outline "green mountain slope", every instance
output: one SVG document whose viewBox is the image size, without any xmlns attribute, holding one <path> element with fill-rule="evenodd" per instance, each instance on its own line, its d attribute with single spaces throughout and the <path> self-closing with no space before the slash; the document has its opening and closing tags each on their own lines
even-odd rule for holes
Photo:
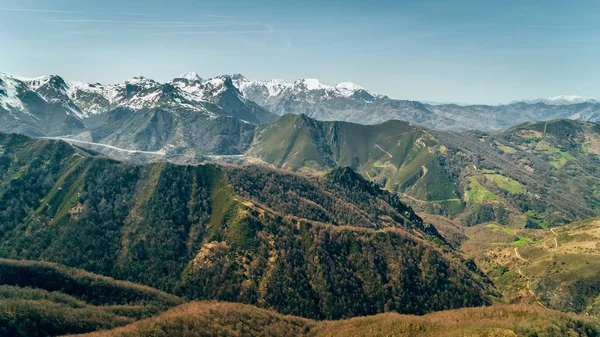
<svg viewBox="0 0 600 337">
<path fill-rule="evenodd" d="M 485 278 L 470 270 L 434 227 L 428 225 L 395 195 L 380 189 L 348 168 L 337 169 L 325 176 L 310 178 L 255 166 L 237 167 L 212 165 L 180 166 L 164 163 L 137 166 L 106 159 L 59 141 L 35 140 L 13 135 L 0 135 L 3 154 L 0 165 L 0 256 L 8 258 L 41 259 L 147 285 L 195 299 L 212 299 L 248 303 L 290 314 L 319 318 L 337 318 L 391 311 L 420 314 L 432 311 L 489 303 L 489 286 Z"/>
<path fill-rule="evenodd" d="M 449 180 L 435 155 L 439 148 L 439 143 L 428 131 L 405 122 L 392 121 L 377 125 L 362 125 L 344 122 L 322 122 L 311 119 L 303 115 L 284 115 L 277 124 L 264 127 L 257 136 L 250 154 L 278 167 L 298 171 L 305 169 L 324 170 L 338 166 L 349 166 L 371 180 L 376 181 L 390 191 L 406 193 L 414 198 L 431 201 L 458 199 L 457 186 Z"/>
<path fill-rule="evenodd" d="M 458 179 L 465 198 L 472 206 L 464 218 L 466 224 L 484 223 L 488 221 L 497 221 L 516 227 L 540 228 L 566 224 L 575 220 L 598 216 L 600 204 L 600 197 L 597 186 L 600 181 L 600 157 L 597 152 L 597 140 L 600 136 L 599 124 L 562 120 L 546 122 L 529 123 L 496 133 L 489 134 L 477 133 L 458 134 L 442 133 L 435 134 L 449 149 L 445 166 L 450 173 Z M 507 214 L 499 214 L 500 207 L 507 211 Z"/>
<path fill-rule="evenodd" d="M 285 115 L 277 124 L 263 127 L 257 134 L 249 155 L 279 168 L 315 174 L 319 174 L 338 166 L 350 166 L 367 179 L 402 197 L 414 207 L 425 212 L 457 217 L 460 222 L 468 226 L 493 221 L 514 227 L 545 227 L 565 224 L 575 220 L 599 215 L 600 197 L 598 190 L 600 174 L 597 170 L 600 163 L 600 129 L 599 124 L 562 120 L 526 124 L 492 134 L 477 132 L 458 133 L 450 132 L 430 132 L 422 128 L 398 121 L 369 126 L 340 122 L 320 122 L 304 116 Z"/>
</svg>

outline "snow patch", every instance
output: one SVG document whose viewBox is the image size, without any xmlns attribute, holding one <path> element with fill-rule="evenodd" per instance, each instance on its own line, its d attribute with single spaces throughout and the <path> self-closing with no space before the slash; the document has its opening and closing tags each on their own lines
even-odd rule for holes
<svg viewBox="0 0 600 337">
<path fill-rule="evenodd" d="M 363 88 L 356 84 L 351 82 L 342 82 L 338 84 L 335 87 L 340 94 L 344 96 L 348 97 L 352 95 L 357 91 L 359 90 L 363 90 Z"/>
<path fill-rule="evenodd" d="M 26 111 L 21 101 L 18 96 L 18 87 L 23 84 L 18 80 L 9 75 L 0 73 L 0 91 L 0 105 L 6 110 L 17 109 L 21 110 Z"/>
<path fill-rule="evenodd" d="M 297 84 L 302 85 L 307 89 L 310 90 L 317 90 L 326 89 L 330 88 L 330 87 L 322 83 L 321 81 L 317 79 L 310 78 L 308 79 L 304 79 L 296 81 Z"/>
<path fill-rule="evenodd" d="M 139 86 L 145 89 L 148 89 L 156 86 L 161 84 L 151 79 L 141 76 L 139 77 L 134 77 L 130 79 L 125 81 L 125 84 L 129 84 Z"/>
<path fill-rule="evenodd" d="M 202 78 L 195 72 L 183 72 L 185 73 L 181 73 L 178 77 L 179 78 L 185 79 L 189 81 L 202 81 Z"/>
</svg>

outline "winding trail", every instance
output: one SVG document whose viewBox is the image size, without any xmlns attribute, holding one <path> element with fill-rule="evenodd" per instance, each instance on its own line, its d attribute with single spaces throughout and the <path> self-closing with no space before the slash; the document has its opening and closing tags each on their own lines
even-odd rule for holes
<svg viewBox="0 0 600 337">
<path fill-rule="evenodd" d="M 422 164 L 423 175 L 417 180 L 418 181 L 414 183 L 413 186 L 415 185 L 422 180 L 426 176 L 428 172 L 428 168 L 423 165 Z"/>
<path fill-rule="evenodd" d="M 550 231 L 554 234 L 555 248 L 558 248 L 558 243 L 557 238 L 558 234 L 555 232 L 554 228 L 551 228 Z"/>
<path fill-rule="evenodd" d="M 373 143 L 375 147 L 376 147 L 385 153 L 389 156 L 389 159 L 392 159 L 393 157 L 390 153 L 386 151 L 380 146 L 376 143 Z"/>
<path fill-rule="evenodd" d="M 519 267 L 518 272 L 521 276 L 527 280 L 526 286 L 530 294 L 535 297 L 535 294 L 531 288 L 530 283 L 530 278 L 525 275 Z"/>
<path fill-rule="evenodd" d="M 231 158 L 232 159 L 242 159 L 246 157 L 247 156 L 243 154 L 240 154 L 236 155 L 202 155 L 202 156 L 207 158 L 216 160 L 223 159 Z"/>
<path fill-rule="evenodd" d="M 439 200 L 433 200 L 429 201 L 425 200 L 417 199 L 407 194 L 403 193 L 402 192 L 401 196 L 404 197 L 411 199 L 418 202 L 429 203 L 434 203 L 446 201 L 461 201 L 461 199 L 459 198 L 441 199 Z"/>
<path fill-rule="evenodd" d="M 544 130 L 542 138 L 545 138 L 546 134 L 548 121 L 546 121 L 544 126 Z"/>
<path fill-rule="evenodd" d="M 40 137 L 46 139 L 60 140 L 71 143 L 82 144 L 102 147 L 118 151 L 130 153 L 134 153 L 154 155 L 165 156 L 166 152 L 163 150 L 155 151 L 151 151 L 133 150 L 121 148 L 106 144 L 78 140 L 69 138 L 61 137 Z M 242 159 L 247 156 L 244 154 L 238 154 L 234 155 L 202 155 L 202 156 L 212 160 L 229 159 L 227 158 L 236 159 Z"/>
<path fill-rule="evenodd" d="M 528 260 L 522 257 L 518 251 L 518 248 L 516 247 L 515 246 L 514 250 L 516 257 L 521 260 L 525 262 L 528 262 Z"/>
<path fill-rule="evenodd" d="M 545 306 L 542 302 L 538 300 L 536 295 L 532 288 L 531 287 L 531 283 L 530 278 L 523 273 L 520 267 L 517 270 L 520 275 L 521 276 L 526 279 L 526 287 L 529 293 L 536 299 L 536 303 L 540 305 L 542 307 L 547 310 L 551 310 L 549 308 Z M 517 258 L 523 261 L 528 262 L 528 260 L 527 260 L 521 256 L 516 247 L 514 249 L 515 254 Z"/>
</svg>

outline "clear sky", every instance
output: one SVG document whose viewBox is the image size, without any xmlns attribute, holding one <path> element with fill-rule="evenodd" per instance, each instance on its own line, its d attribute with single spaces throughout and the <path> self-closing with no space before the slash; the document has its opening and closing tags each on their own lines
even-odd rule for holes
<svg viewBox="0 0 600 337">
<path fill-rule="evenodd" d="M 140 74 L 164 82 L 183 72 L 195 71 L 205 78 L 227 73 L 241 73 L 252 79 L 280 78 L 291 81 L 297 78 L 318 78 L 329 84 L 350 80 L 366 88 L 395 98 L 472 103 L 495 103 L 560 95 L 600 96 L 600 1 L 516 0 L 440 0 L 436 1 L 314 0 L 234 0 L 161 0 L 0 0 L 0 71 L 25 76 L 57 74 L 69 79 L 93 82 L 115 83 Z"/>
</svg>

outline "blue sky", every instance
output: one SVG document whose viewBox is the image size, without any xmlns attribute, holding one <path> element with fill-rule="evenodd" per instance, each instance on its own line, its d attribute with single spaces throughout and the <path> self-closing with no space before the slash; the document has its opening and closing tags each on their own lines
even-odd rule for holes
<svg viewBox="0 0 600 337">
<path fill-rule="evenodd" d="M 350 80 L 366 88 L 395 98 L 473 103 L 498 103 L 520 99 L 572 94 L 600 98 L 600 1 L 525 1 L 366 1 L 309 0 L 303 1 L 232 1 L 176 0 L 172 1 L 60 0 L 0 0 L 0 71 L 27 76 L 58 74 L 70 79 L 94 82 L 115 83 L 140 74 L 164 82 L 184 71 L 196 71 L 204 78 L 226 73 L 241 73 L 252 79 L 280 78 L 291 81 L 297 78 L 318 78 L 329 84 Z"/>
</svg>

